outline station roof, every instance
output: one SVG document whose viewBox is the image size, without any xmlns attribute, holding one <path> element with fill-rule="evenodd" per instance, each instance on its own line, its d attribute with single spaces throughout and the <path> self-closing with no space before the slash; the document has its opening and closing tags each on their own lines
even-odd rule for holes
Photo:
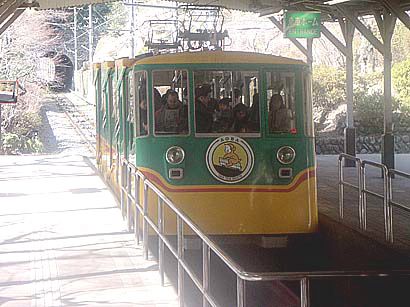
<svg viewBox="0 0 410 307">
<path fill-rule="evenodd" d="M 83 6 L 83 5 L 94 4 L 98 3 L 111 2 L 116 1 L 114 0 L 37 0 L 34 2 L 37 2 L 39 6 L 40 9 L 52 9 L 68 7 Z"/>
<path fill-rule="evenodd" d="M 236 9 L 246 11 L 266 14 L 277 13 L 284 9 L 287 10 L 319 10 L 329 15 L 330 19 L 338 16 L 337 10 L 335 5 L 324 4 L 329 0 L 216 0 L 212 1 L 206 0 L 178 0 L 178 2 L 185 3 L 189 3 L 197 5 L 218 5 L 223 6 L 229 9 Z M 351 0 L 337 4 L 359 15 L 365 15 L 372 14 L 376 11 L 381 11 L 385 8 L 385 3 L 389 2 L 390 5 L 394 5 L 402 11 L 406 10 L 410 10 L 410 0 Z"/>
</svg>

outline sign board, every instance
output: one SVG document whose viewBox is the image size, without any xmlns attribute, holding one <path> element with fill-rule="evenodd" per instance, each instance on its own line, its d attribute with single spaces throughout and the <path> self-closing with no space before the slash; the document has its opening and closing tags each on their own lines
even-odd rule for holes
<svg viewBox="0 0 410 307">
<path fill-rule="evenodd" d="M 321 35 L 321 13 L 313 11 L 306 12 L 300 11 L 286 11 L 284 17 L 284 38 L 319 38 Z"/>
</svg>

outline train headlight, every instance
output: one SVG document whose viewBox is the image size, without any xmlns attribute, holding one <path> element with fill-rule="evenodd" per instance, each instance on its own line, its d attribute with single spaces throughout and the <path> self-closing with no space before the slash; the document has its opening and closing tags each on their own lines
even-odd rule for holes
<svg viewBox="0 0 410 307">
<path fill-rule="evenodd" d="M 277 158 L 279 162 L 286 165 L 291 163 L 295 160 L 296 154 L 295 150 L 292 147 L 288 146 L 282 146 L 277 152 Z"/>
<path fill-rule="evenodd" d="M 183 149 L 181 147 L 175 146 L 173 146 L 169 148 L 166 153 L 166 161 L 171 164 L 176 165 L 182 163 L 185 157 L 185 153 Z"/>
</svg>

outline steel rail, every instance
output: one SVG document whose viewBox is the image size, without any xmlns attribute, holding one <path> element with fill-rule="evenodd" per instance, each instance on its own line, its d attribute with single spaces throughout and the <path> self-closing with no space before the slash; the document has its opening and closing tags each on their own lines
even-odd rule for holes
<svg viewBox="0 0 410 307">
<path fill-rule="evenodd" d="M 386 165 L 372 161 L 359 159 L 359 158 L 346 154 L 340 154 L 338 162 L 339 186 L 339 214 L 340 218 L 343 218 L 344 201 L 344 188 L 345 186 L 359 190 L 359 197 L 358 201 L 359 213 L 359 224 L 361 229 L 367 230 L 367 195 L 370 195 L 382 200 L 383 202 L 384 224 L 385 240 L 393 245 L 394 242 L 394 231 L 393 208 L 398 208 L 410 213 L 410 207 L 400 203 L 393 201 L 393 183 L 392 179 L 396 176 L 401 177 L 410 181 L 410 174 L 394 169 L 389 170 Z M 371 167 L 380 169 L 382 171 L 383 183 L 383 194 L 378 193 L 367 188 L 366 179 L 366 167 Z M 358 182 L 357 186 L 344 180 L 344 176 L 342 162 L 345 160 L 351 160 L 356 162 Z"/>
<path fill-rule="evenodd" d="M 130 223 L 134 220 L 134 231 L 139 244 L 140 222 L 139 217 L 142 217 L 142 222 L 144 257 L 148 259 L 149 228 L 158 236 L 158 256 L 161 284 L 164 284 L 164 247 L 167 247 L 173 257 L 177 260 L 178 270 L 178 289 L 179 305 L 183 307 L 184 301 L 184 273 L 188 276 L 202 294 L 204 306 L 220 307 L 210 292 L 210 257 L 212 252 L 236 275 L 237 301 L 237 307 L 245 307 L 245 282 L 266 281 L 298 281 L 300 285 L 300 306 L 309 307 L 309 283 L 311 278 L 318 278 L 371 277 L 404 276 L 410 276 L 410 270 L 338 270 L 316 271 L 280 272 L 249 272 L 245 270 L 219 247 L 216 243 L 201 230 L 197 224 L 181 211 L 177 207 L 155 184 L 150 181 L 132 164 L 122 158 L 121 194 L 125 193 L 121 201 L 127 200 L 127 206 L 131 205 L 135 208 L 133 220 L 130 216 L 132 210 L 128 210 L 126 220 Z M 184 258 L 184 226 L 189 228 L 202 242 L 203 275 L 201 280 L 193 271 Z M 165 206 L 173 212 L 177 220 L 177 243 L 175 247 L 165 235 L 165 222 L 164 210 Z M 148 191 L 152 191 L 156 195 L 158 203 L 158 217 L 156 223 L 148 214 Z M 364 169 L 361 159 L 353 157 L 359 164 L 360 174 Z M 131 192 L 131 177 L 134 177 L 134 196 Z M 351 159 L 350 155 L 339 157 L 339 166 L 344 158 Z M 366 194 L 363 190 L 363 182 L 359 182 L 358 190 Z M 343 172 L 339 169 L 342 179 L 338 183 L 344 186 Z M 374 166 L 373 162 L 365 164 Z"/>
</svg>

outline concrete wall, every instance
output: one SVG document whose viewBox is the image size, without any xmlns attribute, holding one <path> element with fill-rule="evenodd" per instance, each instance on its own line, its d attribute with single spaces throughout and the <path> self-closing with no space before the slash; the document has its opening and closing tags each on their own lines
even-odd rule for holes
<svg viewBox="0 0 410 307">
<path fill-rule="evenodd" d="M 338 154 L 343 152 L 344 148 L 344 140 L 342 136 L 331 137 L 327 136 L 320 136 L 320 135 L 316 137 L 316 150 L 317 154 Z M 381 135 L 374 135 L 370 136 L 357 136 L 356 141 L 356 147 L 357 153 L 365 154 L 372 153 L 380 153 L 381 147 Z M 395 134 L 395 153 L 410 153 L 410 132 L 406 133 Z"/>
</svg>

